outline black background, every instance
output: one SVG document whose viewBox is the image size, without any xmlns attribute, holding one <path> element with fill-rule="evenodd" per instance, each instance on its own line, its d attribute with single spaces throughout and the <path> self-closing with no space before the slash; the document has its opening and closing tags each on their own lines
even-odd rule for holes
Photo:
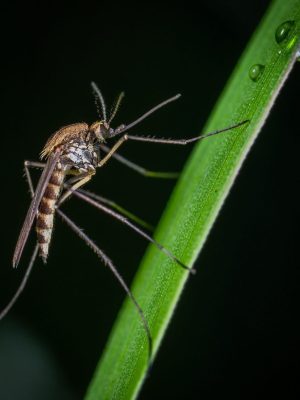
<svg viewBox="0 0 300 400">
<path fill-rule="evenodd" d="M 131 133 L 189 138 L 200 131 L 240 55 L 268 5 L 267 1 L 256 0 L 247 3 L 236 1 L 198 2 L 198 9 L 188 3 L 168 5 L 88 2 L 58 5 L 48 2 L 2 6 L 1 140 L 2 206 L 2 242 L 0 278 L 0 304 L 6 304 L 21 278 L 34 241 L 34 235 L 27 247 L 22 264 L 16 272 L 11 267 L 11 258 L 18 232 L 30 201 L 22 171 L 24 159 L 36 160 L 48 136 L 61 126 L 78 121 L 93 122 L 97 117 L 89 84 L 92 79 L 98 83 L 109 105 L 122 89 L 127 94 L 114 124 L 130 122 L 151 106 L 178 92 L 183 94 L 182 99 L 151 117 Z M 297 186 L 296 177 L 299 125 L 299 65 L 295 66 L 245 164 L 197 263 L 198 274 L 189 281 L 155 362 L 151 376 L 144 385 L 140 399 L 165 398 L 211 398 L 230 394 L 242 398 L 283 392 L 288 397 L 297 390 L 299 377 L 299 269 L 296 263 L 295 238 Z M 0 399 L 79 399 L 83 396 L 124 296 L 116 281 L 82 242 L 58 218 L 47 266 L 38 262 L 26 291 L 11 313 L 0 325 Z M 174 182 L 145 179 L 113 161 L 100 171 L 89 185 L 89 189 L 115 200 L 138 215 L 156 224 L 173 187 Z M 74 199 L 63 207 L 67 213 L 94 238 L 114 261 L 129 283 L 147 246 L 145 242 L 116 222 Z M 154 170 L 180 170 L 190 150 L 134 143 L 125 145 L 121 153 L 136 162 Z"/>
</svg>

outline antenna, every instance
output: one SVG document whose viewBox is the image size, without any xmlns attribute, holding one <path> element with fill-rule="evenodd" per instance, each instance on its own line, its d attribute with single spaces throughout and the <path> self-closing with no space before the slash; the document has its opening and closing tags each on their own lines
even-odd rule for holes
<svg viewBox="0 0 300 400">
<path fill-rule="evenodd" d="M 122 91 L 116 100 L 114 105 L 112 109 L 112 111 L 110 117 L 108 121 L 109 126 L 111 122 L 114 118 L 117 113 L 118 110 L 123 99 L 125 95 L 124 91 L 123 93 Z"/>
<path fill-rule="evenodd" d="M 101 119 L 101 115 L 102 113 L 102 118 L 106 123 L 107 118 L 105 100 L 104 102 L 104 98 L 100 90 L 96 84 L 96 83 L 92 81 L 91 84 L 92 89 L 95 97 L 95 101 L 98 113 Z M 99 106 L 100 104 L 101 108 Z"/>
</svg>

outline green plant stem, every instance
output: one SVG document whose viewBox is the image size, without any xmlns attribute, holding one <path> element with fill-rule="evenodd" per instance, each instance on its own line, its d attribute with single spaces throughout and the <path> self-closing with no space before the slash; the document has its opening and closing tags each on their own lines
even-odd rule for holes
<svg viewBox="0 0 300 400">
<path fill-rule="evenodd" d="M 296 59 L 296 53 L 299 48 L 300 14 L 300 0 L 276 0 L 271 5 L 266 15 L 251 40 L 233 73 L 206 126 L 205 132 L 231 125 L 232 123 L 249 119 L 249 124 L 232 131 L 203 141 L 196 145 L 189 160 L 173 193 L 154 237 L 186 264 L 191 266 L 198 256 L 201 249 L 226 197 L 249 150 L 265 121 L 276 98 Z M 132 399 L 136 397 L 147 372 L 147 339 L 137 312 L 128 298 L 124 303 L 118 316 L 102 357 L 87 392 L 86 400 L 105 399 Z M 144 311 L 152 333 L 154 348 L 154 356 L 157 351 L 185 284 L 188 274 L 151 245 L 145 255 L 132 286 L 133 293 Z M 286 21 L 295 21 L 288 35 L 279 43 L 275 40 L 275 32 L 278 26 Z"/>
</svg>

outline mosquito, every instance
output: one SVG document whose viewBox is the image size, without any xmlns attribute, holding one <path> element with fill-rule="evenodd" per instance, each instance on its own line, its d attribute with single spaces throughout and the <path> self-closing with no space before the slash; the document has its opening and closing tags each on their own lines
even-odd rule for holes
<svg viewBox="0 0 300 400">
<path fill-rule="evenodd" d="M 36 225 L 37 242 L 26 271 L 18 288 L 10 301 L 0 314 L 0 320 L 7 314 L 19 297 L 27 282 L 38 253 L 46 264 L 53 230 L 54 217 L 57 212 L 63 220 L 96 254 L 105 265 L 110 269 L 133 303 L 138 313 L 147 336 L 150 360 L 152 352 L 152 338 L 149 325 L 142 309 L 112 261 L 87 234 L 82 231 L 59 207 L 72 195 L 77 197 L 105 213 L 110 215 L 129 227 L 154 245 L 175 263 L 190 273 L 195 273 L 194 269 L 189 267 L 179 260 L 172 252 L 156 241 L 139 226 L 147 227 L 146 223 L 122 209 L 111 201 L 81 188 L 90 181 L 95 174 L 97 168 L 101 168 L 112 158 L 141 174 L 145 176 L 161 178 L 175 178 L 175 173 L 149 171 L 116 153 L 125 142 L 130 141 L 176 145 L 186 145 L 206 138 L 211 136 L 237 128 L 245 124 L 248 120 L 202 135 L 187 139 L 170 139 L 127 135 L 128 131 L 159 109 L 178 99 L 182 95 L 178 94 L 160 103 L 129 124 L 123 124 L 114 129 L 110 125 L 116 114 L 124 96 L 124 91 L 119 95 L 108 119 L 105 102 L 102 93 L 93 81 L 91 85 L 94 94 L 100 119 L 89 125 L 85 123 L 76 123 L 62 127 L 50 137 L 41 153 L 41 159 L 47 162 L 40 162 L 24 161 L 25 175 L 28 182 L 32 200 L 19 235 L 13 256 L 13 267 L 17 268 L 34 221 Z M 35 190 L 31 179 L 30 168 L 39 168 L 43 170 Z M 118 136 L 117 141 L 109 148 L 106 143 Z"/>
</svg>

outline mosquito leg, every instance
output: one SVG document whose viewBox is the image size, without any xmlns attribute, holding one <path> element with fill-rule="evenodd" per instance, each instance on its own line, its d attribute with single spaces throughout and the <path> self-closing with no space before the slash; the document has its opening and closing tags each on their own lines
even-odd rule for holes
<svg viewBox="0 0 300 400">
<path fill-rule="evenodd" d="M 39 247 L 37 243 L 33 252 L 28 266 L 21 282 L 14 295 L 4 309 L 0 312 L 0 320 L 2 320 L 11 309 L 14 305 L 23 291 L 27 283 L 37 256 Z M 26 160 L 24 163 L 26 178 L 29 186 L 31 197 L 33 197 L 34 193 L 34 189 L 29 169 L 30 167 L 34 167 L 43 168 L 46 164 L 31 162 Z"/>
<path fill-rule="evenodd" d="M 25 287 L 29 278 L 33 266 L 37 256 L 39 247 L 37 243 L 35 247 L 35 248 L 26 271 L 20 284 L 14 295 L 5 308 L 1 311 L 0 315 L 0 319 L 1 321 L 10 310 L 13 306 L 21 294 Z"/>
<path fill-rule="evenodd" d="M 156 178 L 169 179 L 174 179 L 178 178 L 179 174 L 180 173 L 174 172 L 166 172 L 152 171 L 144 168 L 144 167 L 137 165 L 139 164 L 134 163 L 123 156 L 117 153 L 113 153 L 112 157 L 129 168 L 146 177 Z M 110 148 L 104 145 L 101 145 L 101 149 L 105 152 L 108 153 L 110 152 Z"/>
<path fill-rule="evenodd" d="M 104 197 L 98 195 L 92 192 L 82 189 L 78 189 L 77 192 L 81 193 L 102 203 L 108 205 L 125 216 L 129 218 L 141 226 L 145 228 L 150 231 L 154 231 L 154 226 L 153 226 L 124 208 L 115 202 L 111 200 Z"/>
<path fill-rule="evenodd" d="M 26 179 L 29 186 L 31 197 L 33 197 L 34 193 L 34 189 L 31 176 L 29 169 L 30 168 L 38 168 L 42 169 L 44 168 L 46 164 L 44 163 L 37 162 L 25 160 L 24 163 L 24 167 Z"/>
<path fill-rule="evenodd" d="M 98 202 L 89 197 L 81 192 L 74 191 L 73 194 L 78 197 L 85 201 L 89 204 L 112 216 L 131 228 L 141 236 L 142 236 L 147 240 L 153 244 L 171 259 L 183 268 L 194 274 L 196 272 L 195 269 L 189 267 L 184 264 L 175 256 L 167 249 L 142 230 L 135 225 L 129 221 L 123 216 Z"/>
<path fill-rule="evenodd" d="M 98 167 L 102 167 L 114 154 L 123 143 L 128 139 L 126 134 L 120 138 L 108 152 L 104 158 L 98 163 Z"/>
<path fill-rule="evenodd" d="M 136 136 L 134 136 L 125 134 L 123 137 L 126 136 L 126 139 L 124 139 L 120 145 L 126 140 L 141 141 L 144 142 L 158 143 L 165 144 L 182 145 L 186 145 L 190 143 L 198 141 L 218 134 L 224 132 L 234 129 L 249 122 L 249 120 L 246 120 L 230 126 L 229 127 L 213 131 L 202 135 L 187 139 L 177 139 L 179 140 L 150 137 Z M 121 141 L 122 137 L 120 140 Z"/>
<path fill-rule="evenodd" d="M 57 209 L 57 212 L 61 217 L 71 228 L 79 237 L 85 241 L 88 246 L 92 248 L 99 258 L 108 266 L 115 276 L 133 303 L 137 310 L 141 319 L 144 328 L 146 333 L 148 342 L 149 350 L 149 361 L 151 360 L 152 352 L 152 339 L 150 329 L 142 309 L 139 305 L 137 301 L 121 276 L 112 262 L 96 244 L 72 221 L 64 214 L 61 210 Z M 19 297 L 25 287 L 31 272 L 38 253 L 39 246 L 37 244 L 33 253 L 28 267 L 19 287 L 15 293 L 13 297 L 6 307 L 4 308 L 0 314 L 0 320 L 6 315 L 15 303 Z M 26 176 L 30 189 L 32 196 L 34 195 L 34 190 L 30 173 L 27 165 L 25 165 Z"/>
<path fill-rule="evenodd" d="M 60 215 L 63 220 L 96 254 L 111 271 L 119 282 L 122 287 L 135 306 L 140 317 L 147 336 L 148 343 L 149 347 L 149 360 L 151 360 L 152 352 L 152 338 L 149 326 L 143 311 L 131 291 L 118 271 L 113 263 L 99 247 L 70 219 L 59 209 L 57 209 L 57 213 Z"/>
<path fill-rule="evenodd" d="M 114 145 L 102 160 L 98 164 L 99 167 L 103 166 L 115 153 L 120 147 L 123 143 L 129 140 L 136 141 L 156 143 L 165 144 L 182 145 L 186 145 L 193 142 L 201 140 L 214 135 L 234 129 L 250 121 L 246 120 L 223 129 L 213 131 L 213 132 L 188 139 L 178 139 L 178 140 L 159 138 L 151 137 L 135 136 L 124 134 Z M 130 126 L 122 125 L 114 131 L 112 137 L 130 128 Z"/>
<path fill-rule="evenodd" d="M 57 201 L 56 207 L 58 207 L 70 196 L 71 196 L 74 191 L 85 184 L 90 180 L 93 175 L 92 173 L 88 172 L 87 172 L 70 179 L 66 184 L 67 188 L 66 192 L 60 197 L 58 203 Z"/>
<path fill-rule="evenodd" d="M 58 208 L 56 211 L 78 236 L 86 242 L 88 246 L 92 248 L 97 255 L 111 270 L 135 306 L 138 312 L 147 336 L 149 351 L 149 360 L 151 360 L 152 352 L 152 339 L 150 329 L 144 314 L 140 306 L 122 277 L 112 262 L 96 244 L 72 221 Z M 12 299 L 2 312 L 0 314 L 0 320 L 4 317 L 14 304 L 23 290 L 27 282 L 37 255 L 39 246 L 37 244 L 23 279 L 17 291 Z M 41 163 L 33 163 L 25 162 L 25 171 L 30 190 L 32 197 L 34 194 L 34 190 L 30 172 L 28 167 L 38 167 L 42 168 L 45 166 Z M 74 189 L 69 188 L 71 195 L 74 191 Z M 81 179 L 78 183 L 84 181 Z"/>
<path fill-rule="evenodd" d="M 32 161 L 26 160 L 24 162 L 25 169 L 26 167 L 33 168 L 38 168 L 43 169 L 45 167 L 46 163 Z"/>
</svg>

